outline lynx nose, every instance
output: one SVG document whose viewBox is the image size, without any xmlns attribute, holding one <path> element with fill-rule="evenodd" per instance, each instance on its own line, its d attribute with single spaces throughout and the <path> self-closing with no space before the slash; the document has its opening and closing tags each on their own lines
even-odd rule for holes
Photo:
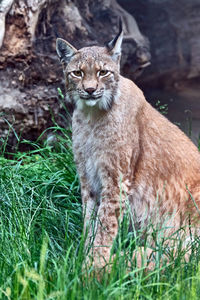
<svg viewBox="0 0 200 300">
<path fill-rule="evenodd" d="M 94 88 L 86 88 L 85 91 L 90 95 L 92 95 L 96 89 Z"/>
</svg>

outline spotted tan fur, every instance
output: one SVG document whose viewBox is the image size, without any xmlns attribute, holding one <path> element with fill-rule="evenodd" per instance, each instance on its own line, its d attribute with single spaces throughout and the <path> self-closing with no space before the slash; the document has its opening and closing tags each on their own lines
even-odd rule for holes
<svg viewBox="0 0 200 300">
<path fill-rule="evenodd" d="M 143 227 L 145 232 L 149 222 L 161 226 L 165 224 L 166 228 L 165 232 L 166 236 L 177 230 L 181 226 L 188 226 L 185 232 L 185 239 L 189 238 L 189 223 L 192 223 L 193 234 L 199 234 L 199 214 L 190 196 L 192 194 L 198 207 L 200 196 L 200 154 L 195 146 L 178 127 L 171 123 L 146 101 L 141 90 L 131 81 L 119 75 L 119 65 L 121 50 L 122 30 L 106 47 L 88 47 L 78 50 L 62 39 L 57 39 L 57 51 L 63 65 L 66 83 L 66 99 L 75 104 L 72 123 L 73 137 L 73 150 L 81 185 L 82 200 L 85 217 L 84 228 L 90 228 L 86 244 L 90 244 L 90 239 L 92 235 L 91 219 L 95 219 L 95 227 L 96 233 L 90 253 L 96 265 L 104 265 L 109 259 L 111 246 L 118 232 L 119 216 L 123 217 L 126 207 L 125 203 L 127 198 L 130 205 L 135 228 Z"/>
</svg>

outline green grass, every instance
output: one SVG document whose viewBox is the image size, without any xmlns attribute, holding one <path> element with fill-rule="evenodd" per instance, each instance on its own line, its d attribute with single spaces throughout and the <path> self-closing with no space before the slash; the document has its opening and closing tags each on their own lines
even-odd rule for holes
<svg viewBox="0 0 200 300">
<path fill-rule="evenodd" d="M 132 260 L 132 253 L 137 244 L 137 236 L 128 234 L 126 219 L 122 224 L 115 253 L 116 257 L 109 274 L 102 269 L 101 280 L 91 269 L 84 269 L 86 255 L 84 249 L 84 239 L 82 235 L 83 224 L 79 184 L 73 159 L 71 144 L 70 133 L 61 128 L 54 128 L 57 139 L 56 146 L 42 146 L 36 143 L 31 146 L 35 149 L 26 153 L 15 153 L 10 160 L 3 153 L 0 157 L 0 268 L 0 299 L 35 299 L 39 300 L 46 299 L 138 299 L 200 299 L 200 269 L 198 239 L 189 261 L 185 263 L 181 241 L 175 254 L 169 255 L 169 260 L 161 263 L 164 248 L 162 238 L 158 239 L 159 232 L 156 233 L 157 248 L 154 253 L 155 259 L 155 265 L 152 270 L 147 270 L 143 267 L 137 268 Z"/>
</svg>

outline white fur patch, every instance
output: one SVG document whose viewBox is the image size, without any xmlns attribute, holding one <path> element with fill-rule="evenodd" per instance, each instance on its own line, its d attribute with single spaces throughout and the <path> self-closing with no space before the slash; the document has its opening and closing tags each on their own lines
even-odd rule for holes
<svg viewBox="0 0 200 300">
<path fill-rule="evenodd" d="M 83 106 L 83 102 L 79 97 L 76 102 L 77 109 L 82 110 L 84 105 Z"/>
<path fill-rule="evenodd" d="M 110 90 L 105 90 L 103 96 L 99 102 L 99 108 L 102 109 L 109 110 L 111 101 L 112 101 L 112 95 Z"/>
<path fill-rule="evenodd" d="M 86 105 L 92 107 L 96 105 L 99 100 L 100 99 L 96 99 L 92 100 L 86 100 L 85 103 Z"/>
</svg>

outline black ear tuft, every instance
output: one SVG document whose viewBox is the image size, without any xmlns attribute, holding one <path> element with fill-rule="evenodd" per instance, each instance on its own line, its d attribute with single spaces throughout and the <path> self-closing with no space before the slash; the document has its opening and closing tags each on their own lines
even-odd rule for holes
<svg viewBox="0 0 200 300">
<path fill-rule="evenodd" d="M 117 35 L 116 35 L 114 39 L 113 39 L 109 42 L 106 44 L 106 48 L 107 47 L 109 51 L 112 51 L 113 47 L 114 48 L 116 44 L 118 39 L 119 39 L 120 35 L 123 35 L 122 20 L 120 16 L 119 21 L 119 31 Z"/>
<path fill-rule="evenodd" d="M 71 44 L 64 40 L 60 38 L 57 38 L 56 43 L 56 50 L 59 57 L 62 63 L 63 62 L 69 62 L 70 59 L 77 51 Z"/>
<path fill-rule="evenodd" d="M 122 21 L 120 17 L 119 20 L 119 31 L 115 38 L 110 41 L 110 42 L 106 44 L 106 46 L 111 55 L 114 61 L 115 60 L 119 60 L 121 53 L 121 46 L 123 38 L 123 34 Z"/>
</svg>

